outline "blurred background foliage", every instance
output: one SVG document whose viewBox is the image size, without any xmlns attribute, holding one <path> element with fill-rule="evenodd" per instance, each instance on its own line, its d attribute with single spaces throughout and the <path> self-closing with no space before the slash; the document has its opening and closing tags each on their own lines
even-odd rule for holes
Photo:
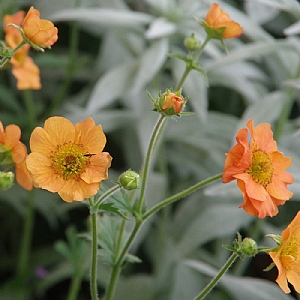
<svg viewBox="0 0 300 300">
<path fill-rule="evenodd" d="M 200 72 L 192 71 L 184 84 L 183 95 L 190 97 L 186 109 L 194 115 L 168 121 L 159 147 L 147 190 L 146 204 L 150 207 L 174 193 L 210 176 L 222 172 L 226 152 L 232 147 L 237 129 L 245 126 L 247 120 L 252 117 L 256 124 L 270 122 L 280 150 L 293 159 L 293 164 L 289 171 L 296 177 L 291 189 L 295 194 L 281 209 L 277 217 L 261 220 L 251 217 L 238 207 L 242 202 L 242 196 L 234 183 L 224 186 L 219 182 L 197 192 L 160 212 L 146 223 L 130 251 L 143 262 L 127 265 L 123 272 L 114 299 L 131 300 L 149 299 L 170 300 L 193 299 L 226 260 L 229 254 L 221 245 L 231 245 L 238 231 L 255 239 L 259 245 L 273 245 L 263 235 L 270 233 L 280 233 L 299 211 L 300 179 L 299 95 L 300 49 L 300 3 L 295 0 L 223 0 L 216 3 L 244 28 L 244 34 L 238 39 L 226 40 L 227 54 L 219 41 L 210 42 L 201 57 L 201 66 L 208 72 L 209 87 Z M 155 97 L 159 91 L 175 87 L 184 70 L 184 62 L 166 56 L 170 53 L 184 53 L 183 40 L 193 32 L 202 42 L 206 34 L 193 17 L 204 19 L 212 0 L 0 0 L 0 15 L 12 14 L 21 9 L 27 11 L 31 5 L 40 10 L 42 18 L 51 20 L 59 30 L 59 41 L 44 53 L 31 50 L 30 54 L 41 70 L 42 89 L 38 91 L 18 91 L 10 67 L 0 72 L 0 120 L 6 125 L 14 123 L 22 127 L 22 141 L 27 144 L 33 127 L 42 125 L 48 116 L 61 115 L 75 123 L 91 116 L 97 123 L 102 125 L 107 137 L 106 151 L 111 153 L 114 160 L 104 187 L 109 187 L 119 174 L 129 168 L 139 171 L 142 165 L 151 132 L 157 118 L 146 91 Z M 57 195 L 41 190 L 29 194 L 16 185 L 7 192 L 0 192 L 0 299 L 15 299 L 13 291 L 19 290 L 25 299 L 66 299 L 71 278 L 75 274 L 79 274 L 81 284 L 78 299 L 89 299 L 88 246 L 85 237 L 89 227 L 87 206 L 82 203 L 65 204 Z M 235 300 L 246 299 L 295 299 L 297 294 L 285 295 L 274 282 L 278 272 L 262 272 L 271 263 L 268 255 L 259 254 L 255 258 L 237 262 L 207 299 Z M 34 193 L 33 235 L 26 277 L 20 282 L 15 279 L 26 208 Z M 105 242 L 104 236 L 112 237 L 116 232 L 120 219 L 114 216 L 103 215 L 100 220 L 101 246 L 109 250 L 111 239 Z M 99 265 L 99 283 L 101 295 L 109 277 L 109 269 L 106 263 Z M 2 23 L 0 24 L 0 38 L 4 39 Z M 107 254 L 100 253 L 100 257 L 107 261 Z"/>
</svg>

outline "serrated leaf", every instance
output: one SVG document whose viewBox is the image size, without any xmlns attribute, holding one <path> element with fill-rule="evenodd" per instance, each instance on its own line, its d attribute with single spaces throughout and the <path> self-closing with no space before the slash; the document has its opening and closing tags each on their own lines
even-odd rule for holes
<svg viewBox="0 0 300 300">
<path fill-rule="evenodd" d="M 130 201 L 127 194 L 124 190 L 120 190 L 120 195 L 116 196 L 112 196 L 112 200 L 116 203 L 114 203 L 116 207 L 117 208 L 123 210 L 127 212 L 132 213 L 133 209 Z"/>
<path fill-rule="evenodd" d="M 120 212 L 119 208 L 115 207 L 113 203 L 103 203 L 105 204 L 101 204 L 98 208 L 98 212 L 99 211 L 103 210 L 109 213 L 111 213 L 119 216 L 126 220 L 128 220 L 128 218 Z"/>
</svg>

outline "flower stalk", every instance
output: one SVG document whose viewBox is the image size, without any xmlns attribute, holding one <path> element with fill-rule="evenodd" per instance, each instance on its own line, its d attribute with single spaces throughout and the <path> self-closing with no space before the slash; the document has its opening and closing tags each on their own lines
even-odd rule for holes
<svg viewBox="0 0 300 300">
<path fill-rule="evenodd" d="M 34 209 L 35 193 L 33 189 L 28 195 L 28 200 L 25 217 L 24 224 L 24 229 L 22 239 L 19 256 L 17 272 L 17 276 L 18 280 L 23 280 L 27 270 L 28 270 L 29 265 L 28 267 L 32 238 L 32 234 L 34 222 Z M 18 294 L 18 300 L 24 299 L 24 298 L 22 294 Z"/>
<path fill-rule="evenodd" d="M 97 283 L 97 252 L 98 248 L 97 235 L 97 213 L 95 213 L 91 211 L 90 213 L 91 217 L 91 227 L 92 233 L 91 262 L 90 279 L 90 283 L 91 299 L 94 300 L 98 300 Z M 94 205 L 94 196 L 89 199 L 89 202 L 91 209 Z"/>
<path fill-rule="evenodd" d="M 114 194 L 116 192 L 122 188 L 118 185 L 116 185 L 114 186 L 105 192 L 100 198 L 96 200 L 95 204 L 93 204 L 93 208 L 95 211 L 99 208 L 100 204 L 104 201 L 110 196 Z"/>
<path fill-rule="evenodd" d="M 161 134 L 164 125 L 166 120 L 166 116 L 162 115 L 161 115 L 154 128 L 150 141 L 146 156 L 146 158 L 144 166 L 141 177 L 142 179 L 141 189 L 139 198 L 137 202 L 137 211 L 140 215 L 142 210 L 145 193 L 147 182 L 148 175 L 150 167 L 151 159 L 154 149 Z"/>
<path fill-rule="evenodd" d="M 120 274 L 121 268 L 124 258 L 126 255 L 140 228 L 143 223 L 143 221 L 137 218 L 135 220 L 135 226 L 130 235 L 122 251 L 116 260 L 116 261 L 112 270 L 108 288 L 107 287 L 107 292 L 105 298 L 105 300 L 111 300 L 113 296 L 117 280 L 118 280 Z"/>
<path fill-rule="evenodd" d="M 218 179 L 222 178 L 222 173 L 217 175 L 216 175 L 205 180 L 201 181 L 190 187 L 170 197 L 159 203 L 152 208 L 143 215 L 143 220 L 145 220 L 157 212 L 161 209 L 175 202 L 184 197 L 185 197 L 194 192 L 200 188 Z"/>
<path fill-rule="evenodd" d="M 214 287 L 219 281 L 221 278 L 227 271 L 234 262 L 239 256 L 237 253 L 233 252 L 229 258 L 219 272 L 213 279 L 204 289 L 194 300 L 202 300 Z"/>
</svg>

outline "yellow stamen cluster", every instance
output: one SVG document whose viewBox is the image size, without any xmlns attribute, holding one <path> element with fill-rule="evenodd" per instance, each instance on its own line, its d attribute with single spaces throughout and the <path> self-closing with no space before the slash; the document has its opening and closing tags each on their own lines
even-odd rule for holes
<svg viewBox="0 0 300 300">
<path fill-rule="evenodd" d="M 90 156 L 86 154 L 82 145 L 73 143 L 69 142 L 71 143 L 66 143 L 57 147 L 57 151 L 53 153 L 51 157 L 52 161 L 52 166 L 55 171 L 55 173 L 67 180 L 68 179 L 79 179 L 80 174 L 84 171 L 86 166 L 89 164 Z"/>
<path fill-rule="evenodd" d="M 300 248 L 299 241 L 299 232 L 295 232 L 291 237 L 290 241 L 283 247 L 281 252 L 281 256 L 286 255 L 292 256 L 296 261 L 299 259 L 299 246 Z M 285 265 L 286 269 L 287 268 L 289 267 Z"/>
<path fill-rule="evenodd" d="M 248 169 L 246 172 L 249 174 L 251 174 L 254 181 L 264 186 L 266 186 L 271 183 L 273 174 L 273 165 L 269 155 L 265 152 L 259 149 L 252 152 L 252 164 Z"/>
</svg>

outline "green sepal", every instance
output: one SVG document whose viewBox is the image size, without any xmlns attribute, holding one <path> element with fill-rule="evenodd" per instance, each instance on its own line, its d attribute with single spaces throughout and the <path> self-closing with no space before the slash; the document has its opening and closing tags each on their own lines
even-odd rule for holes
<svg viewBox="0 0 300 300">
<path fill-rule="evenodd" d="M 4 172 L 0 171 L 0 190 L 6 190 L 12 187 L 14 183 L 14 180 L 15 176 L 13 172 Z"/>
<path fill-rule="evenodd" d="M 268 237 L 274 240 L 278 246 L 281 245 L 282 241 L 282 237 L 280 235 L 274 234 L 269 234 L 265 236 Z"/>
<path fill-rule="evenodd" d="M 272 267 L 275 267 L 275 263 L 273 261 L 269 266 L 264 269 L 263 271 L 269 271 L 274 268 Z"/>
<path fill-rule="evenodd" d="M 218 28 L 210 26 L 203 20 L 198 20 L 196 17 L 196 21 L 203 27 L 207 34 L 210 39 L 214 39 L 223 40 L 223 34 L 226 29 L 226 27 L 220 27 Z"/>
<path fill-rule="evenodd" d="M 209 85 L 209 83 L 206 71 L 202 68 L 199 66 L 199 62 L 198 61 L 180 54 L 176 53 L 170 53 L 166 56 L 177 58 L 185 62 L 186 64 L 186 68 L 192 70 L 192 69 L 197 71 L 203 74 L 205 81 L 206 86 L 208 87 Z"/>
</svg>

